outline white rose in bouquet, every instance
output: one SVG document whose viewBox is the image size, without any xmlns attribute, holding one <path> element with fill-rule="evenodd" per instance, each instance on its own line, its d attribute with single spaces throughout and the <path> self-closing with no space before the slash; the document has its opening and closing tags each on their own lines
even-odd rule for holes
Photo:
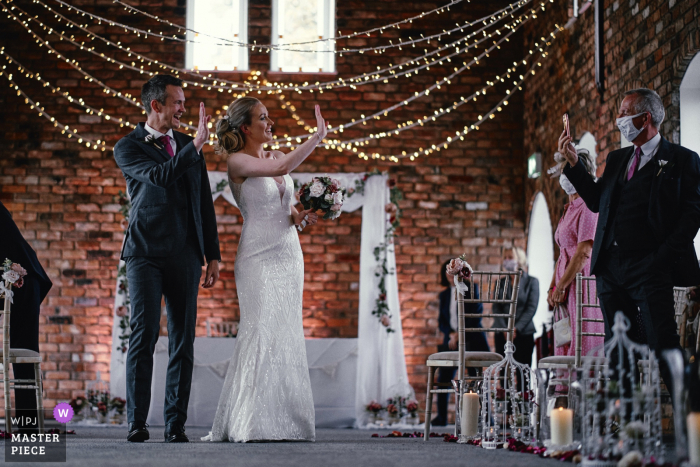
<svg viewBox="0 0 700 467">
<path fill-rule="evenodd" d="M 309 192 L 311 197 L 319 197 L 324 194 L 325 190 L 325 186 L 324 185 L 320 180 L 316 179 L 315 179 L 311 187 Z"/>
<path fill-rule="evenodd" d="M 3 273 L 2 278 L 9 282 L 14 284 L 14 283 L 20 279 L 20 275 L 17 271 L 11 270 L 10 270 Z"/>
<path fill-rule="evenodd" d="M 343 193 L 339 191 L 332 195 L 334 204 L 343 206 L 342 205 L 344 200 L 343 197 Z"/>
<path fill-rule="evenodd" d="M 327 193 L 324 198 L 325 202 L 329 203 L 333 203 L 333 194 L 329 193 Z"/>
<path fill-rule="evenodd" d="M 332 179 L 331 181 L 331 185 L 336 189 L 339 190 L 341 189 L 341 185 L 340 181 L 336 179 Z"/>
</svg>

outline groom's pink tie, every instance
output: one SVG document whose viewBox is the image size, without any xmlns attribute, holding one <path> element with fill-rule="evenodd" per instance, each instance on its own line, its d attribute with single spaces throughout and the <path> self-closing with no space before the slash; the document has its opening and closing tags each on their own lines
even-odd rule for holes
<svg viewBox="0 0 700 467">
<path fill-rule="evenodd" d="M 174 157 L 174 154 L 173 149 L 170 143 L 170 138 L 168 135 L 164 135 L 159 138 L 159 139 L 164 145 L 166 150 L 171 157 Z"/>
<path fill-rule="evenodd" d="M 637 169 L 640 161 L 641 155 L 641 149 L 640 147 L 636 147 L 634 154 L 634 159 L 627 176 L 627 180 L 630 180 L 636 172 Z"/>
</svg>

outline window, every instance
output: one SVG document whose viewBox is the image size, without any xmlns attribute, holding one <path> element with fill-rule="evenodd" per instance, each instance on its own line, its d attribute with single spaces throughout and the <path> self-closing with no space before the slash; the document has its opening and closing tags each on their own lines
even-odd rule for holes
<svg viewBox="0 0 700 467">
<path fill-rule="evenodd" d="M 187 28 L 198 32 L 187 31 L 187 40 L 186 49 L 185 66 L 189 69 L 212 71 L 216 70 L 221 71 L 248 70 L 248 49 L 221 40 L 221 38 L 239 42 L 247 43 L 248 12 L 248 0 L 187 0 L 187 16 L 186 20 Z"/>
<path fill-rule="evenodd" d="M 326 39 L 334 37 L 335 25 L 335 0 L 273 0 L 272 44 L 280 45 Z M 309 44 L 292 46 L 293 49 L 306 49 L 310 52 L 284 51 L 273 50 L 271 54 L 271 71 L 294 72 L 335 72 L 335 46 L 334 41 L 328 40 Z"/>
</svg>

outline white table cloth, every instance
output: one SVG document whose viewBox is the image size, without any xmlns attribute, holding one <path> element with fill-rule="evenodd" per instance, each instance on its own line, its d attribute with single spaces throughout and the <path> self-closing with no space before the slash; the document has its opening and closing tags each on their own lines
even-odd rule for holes
<svg viewBox="0 0 700 467">
<path fill-rule="evenodd" d="M 331 338 L 327 339 L 306 339 L 307 358 L 316 414 L 316 427 L 352 427 L 355 420 L 355 402 L 357 359 L 357 339 Z M 214 338 L 201 337 L 194 339 L 195 363 L 188 412 L 187 426 L 212 426 L 220 394 L 228 367 L 228 363 L 236 342 L 236 338 Z M 168 358 L 168 338 L 161 336 L 157 342 L 154 363 L 151 405 L 147 422 L 151 426 L 164 425 L 163 416 L 165 381 Z"/>
</svg>

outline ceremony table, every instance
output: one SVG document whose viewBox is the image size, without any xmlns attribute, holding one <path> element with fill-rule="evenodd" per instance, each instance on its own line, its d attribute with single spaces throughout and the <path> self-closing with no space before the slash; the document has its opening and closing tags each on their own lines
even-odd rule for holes
<svg viewBox="0 0 700 467">
<path fill-rule="evenodd" d="M 329 428 L 352 427 L 355 420 L 356 367 L 357 363 L 357 338 L 352 338 L 306 339 L 306 350 L 316 415 L 316 426 Z M 206 426 L 211 427 L 226 374 L 230 357 L 236 344 L 236 338 L 197 337 L 194 344 L 195 361 L 186 426 Z M 168 358 L 168 337 L 161 336 L 157 342 L 154 361 L 151 405 L 147 422 L 151 426 L 164 426 L 163 412 L 165 383 Z"/>
</svg>

